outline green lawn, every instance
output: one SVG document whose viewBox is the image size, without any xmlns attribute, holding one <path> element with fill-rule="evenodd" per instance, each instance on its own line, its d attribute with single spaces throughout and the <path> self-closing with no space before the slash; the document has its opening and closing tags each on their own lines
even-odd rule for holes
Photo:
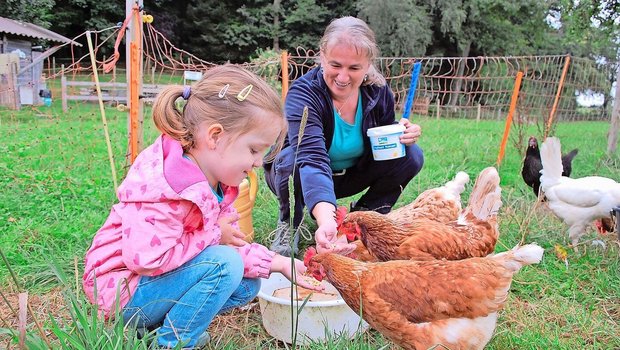
<svg viewBox="0 0 620 350">
<path fill-rule="evenodd" d="M 97 105 L 73 105 L 69 113 L 63 115 L 56 100 L 51 108 L 25 109 L 21 111 L 0 110 L 0 133 L 4 136 L 0 148 L 1 193 L 0 202 L 0 245 L 21 285 L 33 295 L 43 297 L 61 287 L 70 287 L 75 290 L 74 283 L 59 283 L 50 264 L 51 260 L 70 276 L 74 275 L 74 262 L 76 258 L 81 272 L 82 259 L 94 233 L 104 221 L 115 198 L 104 133 Z M 618 240 L 613 236 L 605 238 L 606 249 L 583 245 L 582 254 L 568 253 L 568 267 L 554 255 L 555 244 L 568 245 L 566 227 L 543 208 L 534 208 L 535 199 L 531 191 L 521 180 L 520 171 L 524 149 L 515 148 L 516 139 L 511 136 L 506 151 L 506 155 L 499 169 L 503 191 L 503 206 L 500 212 L 501 237 L 496 250 L 501 251 L 512 247 L 526 234 L 526 242 L 536 242 L 547 249 L 543 261 L 538 265 L 525 268 L 516 276 L 505 309 L 501 312 L 495 335 L 487 349 L 620 349 L 620 269 Z M 407 187 L 397 205 L 411 202 L 421 191 L 441 184 L 463 169 L 473 179 L 481 169 L 495 164 L 504 127 L 502 121 L 447 120 L 413 117 L 422 126 L 423 135 L 420 141 L 426 157 L 424 169 Z M 600 175 L 620 180 L 620 159 L 617 154 L 611 158 L 605 156 L 609 124 L 602 122 L 558 123 L 553 133 L 563 141 L 565 151 L 577 147 L 580 151 L 573 163 L 573 177 Z M 284 348 L 266 334 L 260 323 L 260 316 L 255 305 L 249 309 L 218 318 L 213 325 L 216 338 L 211 347 L 221 349 Z M 267 244 L 268 234 L 277 224 L 277 201 L 261 181 L 253 216 L 257 242 Z M 108 124 L 117 173 L 121 179 L 125 172 L 126 132 L 126 114 L 107 107 Z M 375 332 L 369 332 L 351 341 L 336 339 L 329 345 L 314 344 L 308 349 L 359 349 L 390 348 L 389 342 Z M 6 296 L 16 291 L 5 264 L 0 262 L 0 290 Z M 148 116 L 145 122 L 146 145 L 157 135 Z M 75 325 L 59 316 L 61 327 L 69 332 Z M 524 135 L 539 135 L 537 126 L 524 127 Z M 14 321 L 1 315 L 0 328 Z M 592 231 L 581 240 L 586 241 L 597 237 Z M 43 317 L 44 328 L 52 329 L 49 319 Z M 36 332 L 32 321 L 28 331 Z M 3 299 L 0 309 L 7 309 Z M 470 185 L 463 197 L 468 198 Z"/>
</svg>

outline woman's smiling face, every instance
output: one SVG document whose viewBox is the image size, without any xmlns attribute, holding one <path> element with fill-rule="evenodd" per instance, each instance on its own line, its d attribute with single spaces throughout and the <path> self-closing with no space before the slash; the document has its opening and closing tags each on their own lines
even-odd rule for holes
<svg viewBox="0 0 620 350">
<path fill-rule="evenodd" d="M 344 100 L 360 87 L 369 68 L 371 63 L 366 53 L 350 44 L 341 44 L 336 42 L 325 52 L 321 52 L 321 65 L 323 69 L 323 76 L 333 98 L 337 100 Z"/>
</svg>

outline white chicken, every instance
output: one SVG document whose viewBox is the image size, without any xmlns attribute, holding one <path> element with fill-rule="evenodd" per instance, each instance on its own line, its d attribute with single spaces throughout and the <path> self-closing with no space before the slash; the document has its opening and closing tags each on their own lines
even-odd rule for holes
<svg viewBox="0 0 620 350">
<path fill-rule="evenodd" d="M 605 177 L 593 176 L 578 178 L 569 178 L 561 175 L 563 170 L 561 159 L 561 145 L 559 139 L 555 137 L 549 137 L 543 143 L 541 149 L 541 159 L 543 167 L 541 171 L 541 188 L 544 192 L 547 199 L 549 207 L 563 222 L 569 226 L 569 238 L 574 248 L 577 244 L 581 236 L 585 233 L 586 228 L 592 221 L 609 216 L 611 209 L 620 204 L 620 184 L 613 180 Z"/>
</svg>

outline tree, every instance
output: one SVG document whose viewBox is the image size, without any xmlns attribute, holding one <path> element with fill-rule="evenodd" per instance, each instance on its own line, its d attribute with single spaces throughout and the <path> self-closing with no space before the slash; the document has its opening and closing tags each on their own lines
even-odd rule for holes
<svg viewBox="0 0 620 350">
<path fill-rule="evenodd" d="M 285 1 L 283 18 L 282 23 L 282 29 L 280 33 L 282 37 L 283 48 L 294 49 L 301 47 L 308 49 L 318 49 L 318 44 L 325 28 L 331 19 L 331 11 L 323 5 L 317 4 L 316 0 L 302 0 L 298 1 Z"/>
<path fill-rule="evenodd" d="M 3 17 L 35 24 L 45 28 L 49 28 L 52 21 L 52 15 L 51 10 L 54 5 L 54 0 L 0 0 L 0 17 Z"/>
<path fill-rule="evenodd" d="M 422 56 L 426 51 L 427 47 L 431 45 L 433 36 L 431 10 L 431 1 L 423 2 L 412 0 L 387 0 L 383 1 L 367 0 L 358 1 L 359 16 L 366 21 L 376 34 L 377 40 L 383 56 Z"/>
</svg>

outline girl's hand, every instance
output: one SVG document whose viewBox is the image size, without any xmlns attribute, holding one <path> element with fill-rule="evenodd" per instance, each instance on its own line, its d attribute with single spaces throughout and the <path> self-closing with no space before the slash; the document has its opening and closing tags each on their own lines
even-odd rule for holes
<svg viewBox="0 0 620 350">
<path fill-rule="evenodd" d="M 324 291 L 324 286 L 317 283 L 315 279 L 309 276 L 304 275 L 306 268 L 303 263 L 303 262 L 298 259 L 294 259 L 295 271 L 295 277 L 293 280 L 293 272 L 291 264 L 291 258 L 282 256 L 278 254 L 273 257 L 271 272 L 280 272 L 288 279 L 301 287 L 319 292 Z"/>
<path fill-rule="evenodd" d="M 234 247 L 240 247 L 246 245 L 247 243 L 244 238 L 245 238 L 245 234 L 240 231 L 235 229 L 231 224 L 235 222 L 240 218 L 237 216 L 227 216 L 229 217 L 224 217 L 218 220 L 218 225 L 220 226 L 221 234 L 220 244 L 229 246 Z"/>
<path fill-rule="evenodd" d="M 418 124 L 413 124 L 407 119 L 400 119 L 399 124 L 403 125 L 406 128 L 404 132 L 400 137 L 400 142 L 405 145 L 411 145 L 416 143 L 421 135 L 421 128 Z"/>
</svg>

